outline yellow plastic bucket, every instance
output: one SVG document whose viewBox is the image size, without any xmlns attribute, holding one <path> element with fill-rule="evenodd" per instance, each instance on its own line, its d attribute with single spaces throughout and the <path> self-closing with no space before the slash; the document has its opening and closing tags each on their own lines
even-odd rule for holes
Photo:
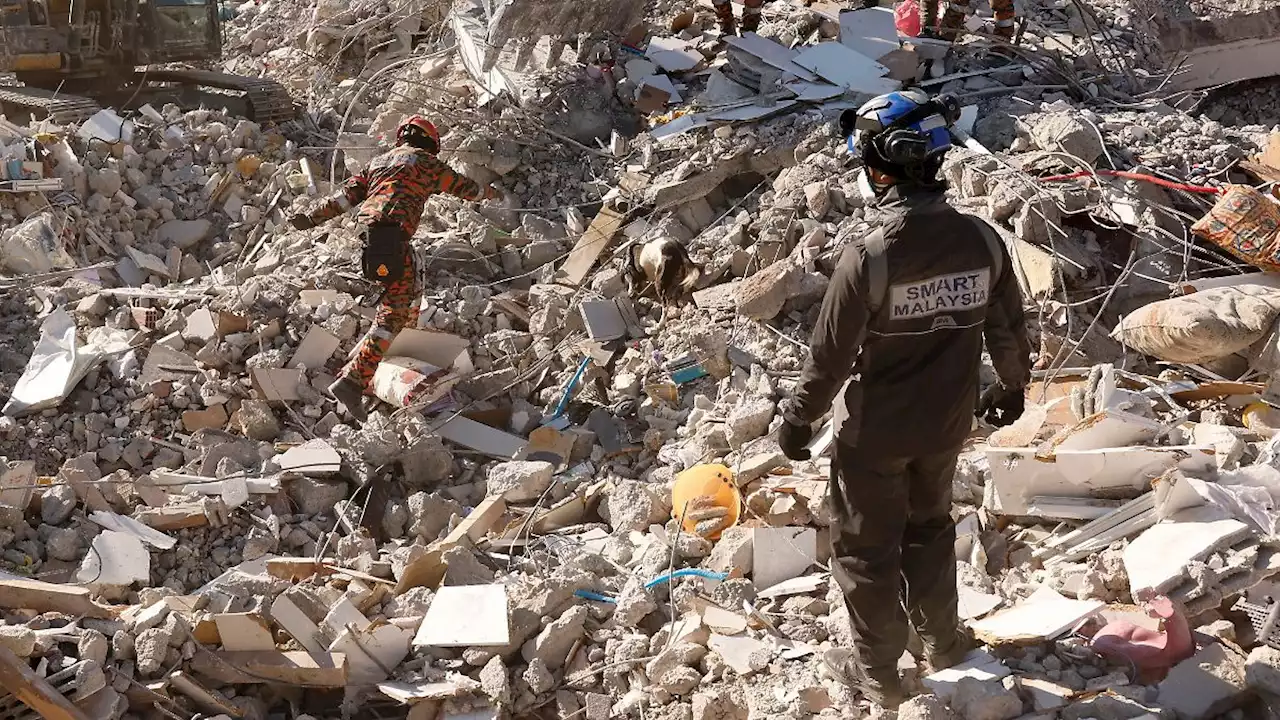
<svg viewBox="0 0 1280 720">
<path fill-rule="evenodd" d="M 733 473 L 727 466 L 719 464 L 701 464 L 677 474 L 672 491 L 672 517 L 682 522 L 683 531 L 696 534 L 698 519 L 687 516 L 686 509 L 708 504 L 726 509 L 727 513 L 718 530 L 705 536 L 711 540 L 717 539 L 723 530 L 738 524 L 741 510 L 741 497 Z M 705 496 L 707 500 L 697 501 Z"/>
<path fill-rule="evenodd" d="M 1263 437 L 1274 437 L 1280 429 L 1280 411 L 1263 402 L 1256 402 L 1245 407 L 1242 413 L 1242 422 L 1245 427 Z"/>
</svg>

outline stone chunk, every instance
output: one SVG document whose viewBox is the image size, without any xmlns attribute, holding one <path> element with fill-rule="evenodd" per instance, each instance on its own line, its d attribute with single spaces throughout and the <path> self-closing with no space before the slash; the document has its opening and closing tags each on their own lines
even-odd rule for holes
<svg viewBox="0 0 1280 720">
<path fill-rule="evenodd" d="M 936 696 L 931 694 L 926 694 L 913 697 L 901 704 L 897 711 L 897 720 L 952 720 L 954 716 Z"/>
<path fill-rule="evenodd" d="M 50 525 L 59 525 L 69 520 L 76 506 L 77 498 L 75 491 L 70 485 L 60 484 L 51 487 L 43 491 L 41 499 L 41 520 Z"/>
<path fill-rule="evenodd" d="M 776 262 L 753 275 L 739 282 L 735 295 L 737 313 L 759 320 L 770 320 L 779 313 L 791 295 L 792 287 L 800 272 L 787 258 Z"/>
<path fill-rule="evenodd" d="M 1280 695 L 1280 651 L 1265 645 L 1261 645 L 1251 650 L 1246 663 L 1246 683 L 1248 687 L 1256 690 L 1268 692 L 1275 695 Z"/>
<path fill-rule="evenodd" d="M 819 181 L 804 186 L 806 204 L 811 216 L 816 219 L 823 219 L 832 210 L 832 201 L 825 181 Z"/>
<path fill-rule="evenodd" d="M 663 521 L 670 511 L 669 502 L 664 502 L 648 484 L 630 480 L 615 479 L 612 490 L 607 494 L 604 510 L 607 514 L 607 519 L 615 532 L 626 530 L 644 530 L 654 523 Z"/>
<path fill-rule="evenodd" d="M 454 515 L 463 515 L 462 507 L 455 501 L 437 493 L 418 492 L 408 497 L 408 506 L 410 518 L 409 532 L 429 543 L 437 539 L 447 526 Z"/>
<path fill-rule="evenodd" d="M 1053 152 L 1064 152 L 1077 157 L 1091 165 L 1103 152 L 1102 140 L 1098 133 L 1081 119 L 1071 114 L 1063 112 L 1046 114 L 1032 122 L 1030 132 L 1032 139 L 1040 149 Z"/>
<path fill-rule="evenodd" d="M 753 559 L 753 529 L 740 526 L 734 526 L 723 531 L 705 564 L 708 569 L 719 572 L 729 572 L 736 568 L 744 575 L 752 573 Z"/>
<path fill-rule="evenodd" d="M 1212 644 L 1201 649 L 1193 656 L 1175 666 L 1158 686 L 1157 705 L 1172 711 L 1182 720 L 1201 720 L 1218 715 L 1232 708 L 1242 700 L 1246 692 L 1246 659 L 1222 644 Z M 1260 667 L 1255 666 L 1254 679 L 1260 682 L 1265 674 Z"/>
<path fill-rule="evenodd" d="M 338 502 L 347 498 L 348 488 L 346 481 L 336 480 L 327 480 L 304 476 L 288 481 L 287 494 L 296 505 L 298 514 L 310 515 L 331 514 Z"/>
<path fill-rule="evenodd" d="M 554 621 L 548 624 L 535 638 L 524 645 L 521 651 L 522 656 L 528 663 L 538 659 L 545 663 L 546 667 L 553 672 L 563 666 L 575 642 L 582 637 L 586 620 L 589 613 L 585 606 L 575 605 Z"/>
<path fill-rule="evenodd" d="M 213 229 L 212 221 L 202 219 L 189 221 L 181 220 L 173 220 L 160 225 L 156 232 L 156 240 L 161 244 L 167 247 L 175 247 L 185 250 L 190 248 L 209 237 Z"/>
<path fill-rule="evenodd" d="M 757 397 L 747 399 L 732 408 L 729 412 L 726 423 L 726 438 L 731 448 L 741 448 L 744 444 L 761 436 L 767 431 L 776 409 L 775 403 L 767 398 Z"/>
<path fill-rule="evenodd" d="M 135 640 L 134 649 L 137 671 L 143 675 L 150 675 L 159 671 L 163 665 L 168 649 L 170 635 L 167 630 L 159 628 L 142 631 Z"/>
<path fill-rule="evenodd" d="M 239 421 L 243 434 L 250 439 L 261 441 L 270 441 L 275 439 L 281 431 L 280 425 L 268 402 L 260 400 L 244 400 L 239 410 Z"/>
<path fill-rule="evenodd" d="M 542 461 L 512 461 L 497 464 L 490 470 L 487 483 L 488 496 L 498 495 L 510 502 L 530 502 L 538 499 L 549 487 L 554 473 L 554 467 L 551 463 Z"/>
<path fill-rule="evenodd" d="M 999 682 L 978 680 L 970 677 L 960 679 L 951 703 L 953 709 L 957 710 L 965 720 L 1010 720 L 1022 714 L 1022 702 L 1018 695 L 1004 688 Z"/>
<path fill-rule="evenodd" d="M 501 657 L 495 656 L 489 660 L 480 672 L 479 677 L 482 691 L 493 701 L 501 705 L 508 705 L 511 701 L 511 691 L 508 673 Z"/>
<path fill-rule="evenodd" d="M 31 656 L 34 652 L 37 637 L 34 631 L 24 625 L 0 625 L 0 646 L 9 650 L 19 657 L 25 658 Z"/>
</svg>

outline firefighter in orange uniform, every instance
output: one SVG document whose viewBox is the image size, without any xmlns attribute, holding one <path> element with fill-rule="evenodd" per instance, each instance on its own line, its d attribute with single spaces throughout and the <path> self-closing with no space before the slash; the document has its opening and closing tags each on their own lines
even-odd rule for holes
<svg viewBox="0 0 1280 720">
<path fill-rule="evenodd" d="M 437 157 L 440 147 L 439 133 L 433 123 L 418 115 L 406 119 L 397 129 L 395 148 L 375 158 L 363 171 L 349 178 L 340 190 L 311 212 L 294 215 L 290 220 L 295 229 L 306 230 L 358 207 L 357 219 L 364 227 L 364 248 L 361 267 L 366 278 L 383 284 L 384 290 L 371 333 L 365 339 L 355 357 L 345 366 L 338 379 L 329 388 L 330 393 L 357 419 L 365 419 L 362 402 L 377 367 L 394 336 L 403 328 L 416 325 L 421 296 L 411 240 L 420 223 L 426 202 L 433 193 L 449 193 L 465 200 L 493 199 L 500 196 L 493 187 L 486 188 L 457 173 Z"/>
</svg>

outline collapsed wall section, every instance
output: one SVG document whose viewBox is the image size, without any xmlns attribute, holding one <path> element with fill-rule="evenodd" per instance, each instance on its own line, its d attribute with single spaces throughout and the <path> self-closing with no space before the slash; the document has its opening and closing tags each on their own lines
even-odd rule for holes
<svg viewBox="0 0 1280 720">
<path fill-rule="evenodd" d="M 1235 4 L 1232 12 L 1225 12 L 1221 6 L 1201 6 L 1197 3 L 1173 2 L 1166 0 L 1135 0 L 1136 16 L 1152 18 L 1153 32 L 1165 70 L 1175 72 L 1167 87 L 1179 90 L 1201 89 L 1239 81 L 1274 76 L 1280 68 L 1280 2 L 1267 0 Z"/>
</svg>

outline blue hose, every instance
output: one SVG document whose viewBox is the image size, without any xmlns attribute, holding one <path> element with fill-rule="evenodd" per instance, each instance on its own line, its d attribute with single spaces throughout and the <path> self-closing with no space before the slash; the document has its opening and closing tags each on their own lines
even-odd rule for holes
<svg viewBox="0 0 1280 720">
<path fill-rule="evenodd" d="M 718 572 L 697 568 L 684 568 L 655 578 L 644 585 L 645 589 L 651 589 L 658 585 L 666 583 L 674 579 L 691 576 L 699 577 L 711 580 L 723 581 L 728 577 L 727 573 Z"/>
<path fill-rule="evenodd" d="M 667 583 L 674 579 L 692 576 L 711 580 L 722 581 L 728 577 L 727 573 L 711 571 L 699 568 L 685 568 L 657 577 L 644 584 L 644 589 L 651 589 L 659 585 Z M 617 599 L 587 590 L 576 590 L 574 595 L 585 599 L 616 604 Z"/>
<path fill-rule="evenodd" d="M 564 412 L 575 387 L 581 379 L 591 359 L 590 357 L 584 357 L 573 376 L 565 388 L 553 414 L 550 419 L 553 420 L 560 417 Z"/>
</svg>

